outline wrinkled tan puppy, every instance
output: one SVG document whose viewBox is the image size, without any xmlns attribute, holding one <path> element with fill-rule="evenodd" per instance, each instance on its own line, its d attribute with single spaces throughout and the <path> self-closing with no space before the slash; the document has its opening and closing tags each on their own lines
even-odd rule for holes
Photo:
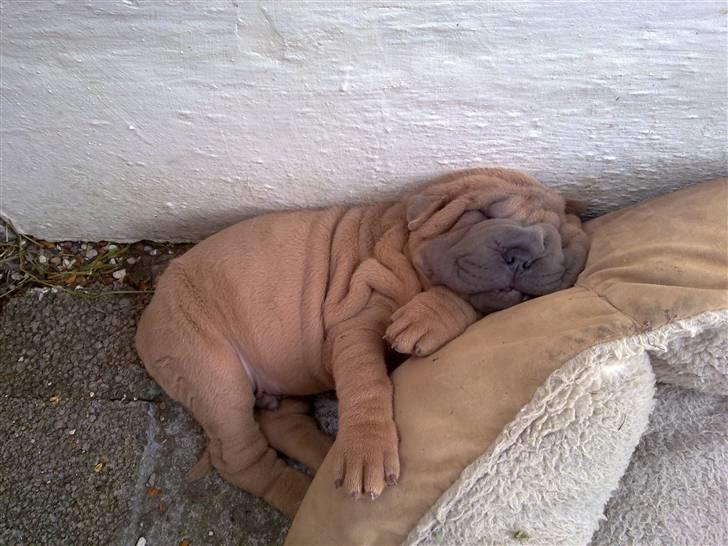
<svg viewBox="0 0 728 546">
<path fill-rule="evenodd" d="M 427 355 L 463 332 L 478 316 L 572 285 L 585 260 L 588 242 L 577 217 L 566 213 L 564 199 L 525 174 L 503 169 L 477 169 L 449 175 L 395 203 L 268 214 L 244 221 L 210 237 L 170 264 L 140 322 L 136 339 L 138 351 L 151 376 L 173 397 L 191 411 L 209 436 L 208 448 L 192 474 L 199 475 L 213 465 L 225 479 L 264 499 L 289 516 L 293 516 L 307 488 L 310 478 L 285 464 L 276 454 L 276 448 L 316 471 L 330 447 L 337 466 L 337 482 L 347 493 L 374 498 L 399 479 L 398 437 L 392 409 L 393 394 L 384 359 L 385 341 L 402 354 Z M 335 388 L 339 403 L 339 431 L 334 443 L 318 429 L 304 401 L 284 399 L 277 411 L 261 411 L 257 423 L 253 408 L 275 408 L 280 397 L 310 395 Z"/>
</svg>

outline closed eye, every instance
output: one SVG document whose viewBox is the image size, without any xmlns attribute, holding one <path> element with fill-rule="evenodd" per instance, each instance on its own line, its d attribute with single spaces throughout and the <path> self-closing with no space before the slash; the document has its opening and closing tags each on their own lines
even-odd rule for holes
<svg viewBox="0 0 728 546">
<path fill-rule="evenodd" d="M 464 257 L 459 257 L 455 260 L 457 266 L 462 268 L 463 264 L 475 269 L 486 269 L 488 268 L 468 258 L 463 256 Z"/>
</svg>

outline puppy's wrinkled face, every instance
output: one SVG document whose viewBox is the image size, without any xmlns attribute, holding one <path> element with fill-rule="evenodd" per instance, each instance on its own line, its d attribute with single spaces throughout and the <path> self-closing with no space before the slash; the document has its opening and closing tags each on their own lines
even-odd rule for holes
<svg viewBox="0 0 728 546">
<path fill-rule="evenodd" d="M 560 288 L 566 269 L 560 234 L 553 225 L 542 223 L 524 226 L 507 219 L 487 219 L 480 211 L 471 211 L 464 214 L 451 230 L 419 245 L 413 256 L 416 267 L 435 285 L 444 285 L 462 296 L 481 312 L 486 313 L 510 307 L 532 297 L 556 291 Z"/>
</svg>

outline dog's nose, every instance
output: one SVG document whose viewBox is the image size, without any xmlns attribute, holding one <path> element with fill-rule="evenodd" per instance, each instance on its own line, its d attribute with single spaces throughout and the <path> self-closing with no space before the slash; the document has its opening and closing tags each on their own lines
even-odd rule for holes
<svg viewBox="0 0 728 546">
<path fill-rule="evenodd" d="M 513 249 L 504 253 L 503 256 L 505 262 L 509 269 L 515 273 L 519 273 L 526 270 L 530 269 L 532 262 L 532 257 L 521 249 Z"/>
</svg>

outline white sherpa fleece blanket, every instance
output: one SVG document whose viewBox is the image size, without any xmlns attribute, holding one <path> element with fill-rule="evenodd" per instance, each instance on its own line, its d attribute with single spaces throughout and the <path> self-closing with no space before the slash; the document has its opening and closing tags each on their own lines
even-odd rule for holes
<svg viewBox="0 0 728 546">
<path fill-rule="evenodd" d="M 728 317 L 728 311 L 706 313 L 685 321 L 676 321 L 655 331 L 596 346 L 578 355 L 553 374 L 484 455 L 471 464 L 410 533 L 404 543 L 410 546 L 453 544 L 589 544 L 728 544 Z M 668 384 L 655 389 L 656 382 Z"/>
<path fill-rule="evenodd" d="M 651 416 L 647 431 L 640 441 L 617 491 L 608 504 L 604 518 L 592 541 L 593 546 L 610 546 L 620 544 L 665 544 L 728 545 L 728 397 L 703 393 L 665 384 L 658 386 L 655 409 Z"/>
</svg>

